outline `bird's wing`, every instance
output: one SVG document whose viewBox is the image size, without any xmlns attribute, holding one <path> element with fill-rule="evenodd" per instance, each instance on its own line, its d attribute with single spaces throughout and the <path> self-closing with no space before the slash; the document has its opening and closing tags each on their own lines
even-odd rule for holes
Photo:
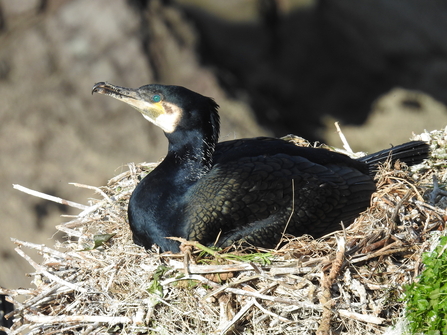
<svg viewBox="0 0 447 335">
<path fill-rule="evenodd" d="M 224 245 L 243 237 L 255 244 L 262 238 L 262 245 L 266 245 L 265 239 L 270 239 L 274 245 L 287 228 L 287 232 L 294 235 L 308 234 L 321 235 L 334 225 L 343 220 L 349 220 L 367 207 L 371 194 L 376 188 L 371 178 L 350 167 L 340 166 L 323 166 L 312 162 L 302 157 L 296 157 L 283 154 L 266 157 L 262 156 L 248 157 L 215 165 L 210 172 L 188 191 L 185 216 L 188 220 L 185 233 L 188 238 L 211 244 L 220 233 L 219 244 Z"/>
</svg>

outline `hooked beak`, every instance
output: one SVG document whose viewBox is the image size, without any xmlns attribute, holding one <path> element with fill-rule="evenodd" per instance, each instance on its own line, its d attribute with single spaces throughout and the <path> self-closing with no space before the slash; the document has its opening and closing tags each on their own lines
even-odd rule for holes
<svg viewBox="0 0 447 335">
<path fill-rule="evenodd" d="M 141 103 L 143 100 L 137 90 L 130 88 L 122 87 L 110 84 L 106 82 L 99 82 L 94 85 L 92 89 L 92 94 L 95 93 L 106 95 L 116 99 L 124 102 L 130 105 L 135 108 L 141 112 L 140 108 L 145 106 Z"/>
<path fill-rule="evenodd" d="M 158 102 L 154 103 L 141 96 L 139 89 L 135 89 L 117 86 L 106 82 L 99 82 L 94 85 L 92 89 L 92 94 L 95 93 L 106 95 L 126 103 L 134 108 L 138 111 L 149 121 L 163 129 L 165 132 L 173 132 L 173 125 L 167 123 L 163 120 L 166 113 L 162 102 Z"/>
</svg>

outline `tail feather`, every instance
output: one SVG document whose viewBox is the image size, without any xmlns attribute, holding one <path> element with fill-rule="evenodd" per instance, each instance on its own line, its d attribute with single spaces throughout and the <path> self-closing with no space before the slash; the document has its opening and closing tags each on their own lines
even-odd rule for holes
<svg viewBox="0 0 447 335">
<path fill-rule="evenodd" d="M 428 157 L 429 153 L 429 146 L 426 142 L 420 141 L 411 141 L 391 148 L 382 150 L 377 152 L 358 159 L 358 160 L 367 164 L 371 175 L 374 175 L 378 169 L 378 165 L 385 162 L 389 159 L 393 162 L 399 160 L 405 163 L 409 166 L 415 165 L 421 163 L 424 159 Z"/>
</svg>

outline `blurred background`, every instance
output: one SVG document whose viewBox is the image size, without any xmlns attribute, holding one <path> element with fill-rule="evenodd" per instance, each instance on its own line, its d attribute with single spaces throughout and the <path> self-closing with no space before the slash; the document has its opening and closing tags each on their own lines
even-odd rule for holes
<svg viewBox="0 0 447 335">
<path fill-rule="evenodd" d="M 373 151 L 407 141 L 412 133 L 444 128 L 447 123 L 447 4 L 444 0 L 149 0 L 0 0 L 0 286 L 11 288 L 30 285 L 24 274 L 34 270 L 16 254 L 10 237 L 51 246 L 57 237 L 55 226 L 68 220 L 60 214 L 74 214 L 78 211 L 24 194 L 11 188 L 13 183 L 87 205 L 88 198 L 100 196 L 67 184 L 71 182 L 100 186 L 125 169 L 128 162 L 159 161 L 166 153 L 167 143 L 162 132 L 150 124 L 131 108 L 110 98 L 90 94 L 93 84 L 100 81 L 131 87 L 157 82 L 184 86 L 216 99 L 221 107 L 222 130 L 221 140 L 264 135 L 281 136 L 292 133 L 313 141 L 317 140 L 342 147 L 332 122 L 339 121 L 353 150 Z"/>
</svg>

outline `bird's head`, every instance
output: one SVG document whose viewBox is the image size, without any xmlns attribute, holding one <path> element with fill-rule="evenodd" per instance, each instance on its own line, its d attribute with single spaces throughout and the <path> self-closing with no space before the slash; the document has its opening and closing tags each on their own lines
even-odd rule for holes
<svg viewBox="0 0 447 335">
<path fill-rule="evenodd" d="M 196 130 L 203 131 L 204 128 L 210 128 L 216 137 L 216 142 L 219 131 L 219 117 L 217 111 L 218 106 L 213 99 L 204 96 L 180 86 L 172 86 L 153 84 L 143 86 L 137 89 L 127 88 L 114 85 L 104 82 L 100 82 L 93 85 L 92 93 L 97 93 L 107 95 L 124 102 L 135 108 L 148 120 L 163 130 L 167 135 L 179 130 Z"/>
</svg>

